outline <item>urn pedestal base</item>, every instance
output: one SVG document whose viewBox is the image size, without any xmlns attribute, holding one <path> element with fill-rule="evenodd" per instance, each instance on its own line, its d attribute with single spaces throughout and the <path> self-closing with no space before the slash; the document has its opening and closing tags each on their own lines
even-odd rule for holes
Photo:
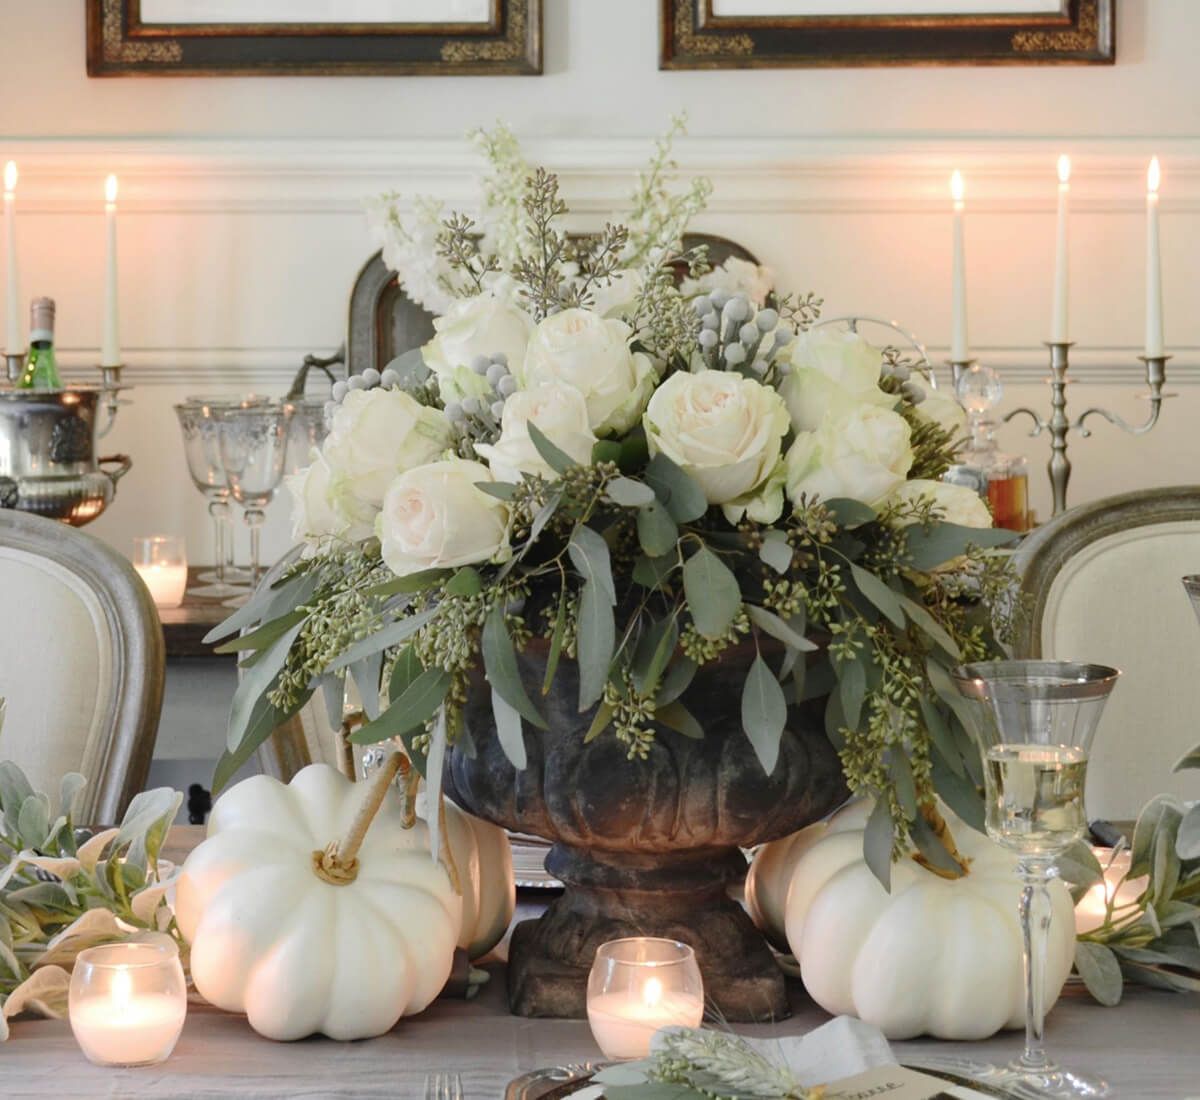
<svg viewBox="0 0 1200 1100">
<path fill-rule="evenodd" d="M 745 873 L 745 861 L 737 848 L 670 854 L 666 863 L 658 863 L 652 855 L 581 851 L 558 843 L 547 858 L 547 868 L 565 883 L 566 891 L 539 920 L 523 922 L 514 930 L 509 950 L 508 991 L 510 1010 L 516 1015 L 585 1018 L 587 977 L 598 947 L 609 940 L 635 936 L 667 937 L 693 946 L 703 975 L 707 1007 L 731 1022 L 765 1022 L 789 1016 L 784 980 L 771 952 L 743 909 L 727 895 L 727 886 Z"/>
</svg>

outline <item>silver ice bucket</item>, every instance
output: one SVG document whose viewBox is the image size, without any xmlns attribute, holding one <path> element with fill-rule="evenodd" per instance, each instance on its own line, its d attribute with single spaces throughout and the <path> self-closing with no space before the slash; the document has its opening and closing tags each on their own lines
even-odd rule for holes
<svg viewBox="0 0 1200 1100">
<path fill-rule="evenodd" d="M 27 390 L 0 388 L 0 507 L 19 509 L 80 527 L 98 517 L 112 501 L 118 480 L 132 467 L 129 455 L 95 456 L 97 402 L 104 391 L 100 387 L 74 386 L 61 390 Z M 113 471 L 101 468 L 113 464 Z"/>
</svg>

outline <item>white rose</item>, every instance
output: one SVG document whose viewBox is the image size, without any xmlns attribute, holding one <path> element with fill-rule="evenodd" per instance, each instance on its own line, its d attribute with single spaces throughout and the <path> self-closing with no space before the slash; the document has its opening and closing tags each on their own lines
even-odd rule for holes
<svg viewBox="0 0 1200 1100">
<path fill-rule="evenodd" d="M 334 536 L 351 541 L 360 541 L 374 533 L 369 523 L 356 522 L 335 505 L 331 482 L 332 472 L 327 461 L 319 449 L 314 448 L 311 455 L 312 461 L 310 465 L 285 478 L 285 484 L 293 499 L 292 517 L 293 527 L 293 538 L 297 541 L 313 542 L 329 536 Z"/>
<path fill-rule="evenodd" d="M 903 417 L 892 411 L 871 406 L 862 406 L 843 416 L 828 415 L 817 432 L 801 432 L 787 454 L 787 489 L 789 498 L 795 503 L 804 495 L 828 500 L 850 498 L 874 507 L 881 503 L 903 483 L 913 460 L 910 429 Z"/>
<path fill-rule="evenodd" d="M 916 479 L 903 482 L 890 497 L 895 502 L 914 507 L 922 497 L 931 500 L 942 521 L 972 528 L 990 528 L 994 523 L 987 505 L 975 491 L 967 487 L 933 480 Z M 907 525 L 916 522 L 915 516 L 900 517 L 900 524 Z"/>
<path fill-rule="evenodd" d="M 794 427 L 800 432 L 817 430 L 828 412 L 836 416 L 844 415 L 862 404 L 893 409 L 897 399 L 878 388 L 883 361 L 880 349 L 873 347 L 859 334 L 828 325 L 801 333 L 791 346 L 791 370 L 780 387 Z"/>
<path fill-rule="evenodd" d="M 460 401 L 464 396 L 481 396 L 489 390 L 486 379 L 472 371 L 471 366 L 476 357 L 504 353 L 511 372 L 518 373 L 525 357 L 527 344 L 534 327 L 534 321 L 515 301 L 506 284 L 499 284 L 474 297 L 456 300 L 434 324 L 436 336 L 421 349 L 425 364 L 438 376 L 444 398 Z"/>
<path fill-rule="evenodd" d="M 618 317 L 622 314 L 631 310 L 643 286 L 643 275 L 635 269 L 624 269 L 616 272 L 608 283 L 598 282 L 591 286 L 590 291 L 592 301 L 591 309 L 605 317 Z"/>
<path fill-rule="evenodd" d="M 663 453 L 698 481 L 710 503 L 722 504 L 729 522 L 737 522 L 744 513 L 759 522 L 773 522 L 782 510 L 781 445 L 789 424 L 785 405 L 775 390 L 743 375 L 723 371 L 707 370 L 696 373 L 677 372 L 654 392 L 643 419 L 651 455 Z"/>
<path fill-rule="evenodd" d="M 531 389 L 545 382 L 563 382 L 575 387 L 586 400 L 591 428 L 598 435 L 626 432 L 641 415 L 658 378 L 648 355 L 629 351 L 632 329 L 619 319 L 606 318 L 591 310 L 572 308 L 553 314 L 538 324 L 528 345 L 523 367 L 512 370 L 524 388 Z"/>
<path fill-rule="evenodd" d="M 494 475 L 501 481 L 520 482 L 522 473 L 537 474 L 554 481 L 559 476 L 542 457 L 530 437 L 528 425 L 533 422 L 549 440 L 580 464 L 589 464 L 596 437 L 590 429 L 587 406 L 582 394 L 572 386 L 560 383 L 545 383 L 533 389 L 518 391 L 506 400 L 501 419 L 501 436 L 495 445 L 476 444 L 476 452 L 487 461 Z"/>
<path fill-rule="evenodd" d="M 945 390 L 933 389 L 921 371 L 913 370 L 908 380 L 925 394 L 925 399 L 913 407 L 919 418 L 935 423 L 944 430 L 956 436 L 966 429 L 966 413 L 958 401 Z"/>
<path fill-rule="evenodd" d="M 476 488 L 476 483 L 493 481 L 491 473 L 482 463 L 453 458 L 411 469 L 397 477 L 387 491 L 376 526 L 381 542 L 383 560 L 396 575 L 402 576 L 432 568 L 449 568 L 507 557 L 508 508 L 505 503 Z"/>
<path fill-rule="evenodd" d="M 350 519 L 372 522 L 389 486 L 398 474 L 433 460 L 449 445 L 449 426 L 443 412 L 420 405 L 411 395 L 397 389 L 350 390 L 334 413 L 323 451 L 331 471 L 330 496 Z"/>
<path fill-rule="evenodd" d="M 696 279 L 685 278 L 680 288 L 683 297 L 694 297 L 708 293 L 715 289 L 724 289 L 733 295 L 744 294 L 755 306 L 762 308 L 774 287 L 775 274 L 772 268 L 731 256 L 722 264 Z"/>
</svg>

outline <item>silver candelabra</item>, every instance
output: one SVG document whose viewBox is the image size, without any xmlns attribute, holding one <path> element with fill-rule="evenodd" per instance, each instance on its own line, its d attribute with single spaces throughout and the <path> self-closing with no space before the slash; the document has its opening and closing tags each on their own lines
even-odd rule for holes
<svg viewBox="0 0 1200 1100">
<path fill-rule="evenodd" d="M 1047 420 L 1031 408 L 1023 407 L 1012 410 L 1003 417 L 1005 423 L 1022 414 L 1030 416 L 1034 424 L 1029 436 L 1035 437 L 1048 430 L 1051 437 L 1051 456 L 1048 467 L 1053 497 L 1053 516 L 1066 510 L 1066 494 L 1072 465 L 1067 455 L 1067 436 L 1070 431 L 1077 430 L 1084 439 L 1092 433 L 1083 425 L 1090 416 L 1099 415 L 1126 432 L 1136 435 L 1150 431 L 1158 421 L 1163 399 L 1174 395 L 1162 393 L 1168 355 L 1138 357 L 1146 366 L 1146 377 L 1149 388 L 1150 409 L 1146 422 L 1132 426 L 1119 415 L 1109 410 L 1097 407 L 1087 408 L 1073 423 L 1067 416 L 1068 355 L 1072 342 L 1049 342 L 1051 377 L 1051 414 Z M 970 366 L 969 362 L 951 364 L 956 385 L 961 373 Z"/>
</svg>

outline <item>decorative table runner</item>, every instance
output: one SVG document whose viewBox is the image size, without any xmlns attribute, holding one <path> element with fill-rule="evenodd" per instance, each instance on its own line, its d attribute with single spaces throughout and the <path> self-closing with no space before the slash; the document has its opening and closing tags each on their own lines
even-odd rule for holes
<svg viewBox="0 0 1200 1100">
<path fill-rule="evenodd" d="M 535 1068 L 600 1058 L 585 1022 L 513 1018 L 504 1008 L 502 964 L 494 964 L 492 981 L 477 1001 L 443 1000 L 420 1016 L 403 1020 L 388 1036 L 351 1044 L 315 1039 L 283 1044 L 256 1037 L 244 1020 L 192 1004 L 181 1039 L 172 1057 L 164 1065 L 132 1070 L 101 1069 L 84 1061 L 65 1021 L 21 1021 L 14 1024 L 10 1041 L 0 1051 L 0 1093 L 6 1098 L 59 1096 L 184 1098 L 192 1100 L 229 1096 L 242 1100 L 383 1097 L 393 1100 L 421 1100 L 426 1072 L 449 1070 L 462 1074 L 466 1100 L 502 1100 L 508 1081 Z M 1200 1095 L 1200 998 L 1132 988 L 1119 1008 L 1102 1009 L 1073 985 L 1048 1019 L 1047 1039 L 1066 1065 L 1083 1067 L 1107 1078 L 1124 1100 L 1179 1100 Z M 1005 1060 L 1020 1048 L 1020 1033 L 1012 1032 L 975 1044 L 919 1042 L 893 1044 L 901 1060 L 932 1052 L 957 1054 L 983 1060 Z M 829 1016 L 808 1001 L 799 983 L 790 983 L 795 1016 L 780 1025 L 738 1028 L 755 1036 L 800 1033 L 825 1023 Z"/>
</svg>

